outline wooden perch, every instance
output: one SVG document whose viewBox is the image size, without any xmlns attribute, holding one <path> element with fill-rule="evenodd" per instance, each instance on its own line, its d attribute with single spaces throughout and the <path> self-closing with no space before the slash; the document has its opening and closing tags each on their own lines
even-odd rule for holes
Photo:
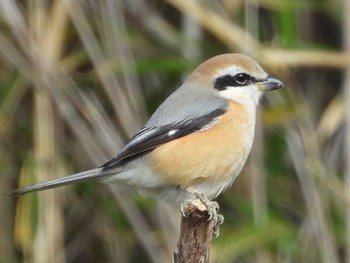
<svg viewBox="0 0 350 263">
<path fill-rule="evenodd" d="M 209 263 L 210 259 L 210 251 L 214 225 L 217 223 L 215 218 L 211 218 L 209 221 L 209 216 L 208 211 L 205 205 L 198 199 L 194 199 L 188 201 L 183 204 L 183 214 L 181 222 L 180 235 L 178 243 L 178 252 L 174 254 L 174 263 Z"/>
</svg>

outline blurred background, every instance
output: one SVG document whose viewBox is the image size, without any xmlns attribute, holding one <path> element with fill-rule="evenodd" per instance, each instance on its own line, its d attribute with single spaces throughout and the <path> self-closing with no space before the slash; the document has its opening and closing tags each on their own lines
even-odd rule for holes
<svg viewBox="0 0 350 263">
<path fill-rule="evenodd" d="M 285 89 L 266 94 L 262 102 L 253 150 L 245 169 L 230 189 L 217 198 L 225 219 L 219 239 L 213 241 L 212 262 L 301 262 L 350 263 L 350 70 L 350 1 L 316 0 L 219 0 L 215 1 L 151 0 L 0 0 L 0 192 L 5 193 L 22 186 L 99 166 L 117 154 L 126 141 L 140 128 L 165 97 L 169 95 L 197 65 L 211 56 L 228 52 L 243 52 L 253 57 L 270 73 L 285 82 Z M 0 197 L 0 263 L 95 262 L 170 262 L 177 240 L 180 212 L 149 194 L 135 191 L 124 186 L 107 186 L 96 183 L 83 183 L 32 194 L 17 198 Z"/>
</svg>

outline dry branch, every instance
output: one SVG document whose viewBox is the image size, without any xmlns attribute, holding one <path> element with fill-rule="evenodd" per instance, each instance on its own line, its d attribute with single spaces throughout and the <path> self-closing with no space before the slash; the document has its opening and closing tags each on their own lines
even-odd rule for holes
<svg viewBox="0 0 350 263">
<path fill-rule="evenodd" d="M 255 47 L 253 56 L 260 62 L 269 67 L 296 67 L 300 66 L 311 67 L 325 67 L 342 68 L 350 66 L 350 57 L 348 53 L 344 52 L 323 50 L 311 49 L 302 49 L 298 50 L 292 49 L 283 49 L 271 48 L 262 44 L 253 36 L 248 32 L 226 16 L 220 13 L 215 12 L 199 1 L 166 0 L 167 2 L 185 14 L 194 19 L 205 29 L 232 50 L 247 53 L 247 42 L 251 46 Z"/>
<path fill-rule="evenodd" d="M 183 214 L 181 224 L 180 234 L 180 238 L 178 244 L 178 252 L 174 256 L 174 263 L 208 263 L 210 260 L 210 252 L 211 244 L 213 233 L 213 229 L 215 222 L 215 218 L 208 220 L 209 216 L 208 211 L 204 204 L 198 199 L 193 199 L 183 205 Z"/>
</svg>

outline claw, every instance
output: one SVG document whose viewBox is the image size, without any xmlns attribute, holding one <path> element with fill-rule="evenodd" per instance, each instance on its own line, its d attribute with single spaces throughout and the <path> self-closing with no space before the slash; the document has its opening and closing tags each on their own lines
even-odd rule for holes
<svg viewBox="0 0 350 263">
<path fill-rule="evenodd" d="M 211 201 L 205 196 L 203 194 L 192 188 L 186 189 L 191 193 L 204 204 L 208 211 L 209 217 L 208 216 L 208 221 L 214 218 L 215 222 L 217 221 L 217 213 L 219 210 L 219 206 L 217 202 Z"/>
<path fill-rule="evenodd" d="M 217 221 L 213 228 L 213 236 L 216 240 L 219 237 L 220 231 L 219 227 L 222 223 L 223 225 L 224 220 L 224 216 L 220 214 L 217 214 Z"/>
<path fill-rule="evenodd" d="M 190 202 L 191 201 L 188 200 L 184 201 L 181 205 L 180 210 L 183 217 L 188 218 L 188 217 L 185 212 L 185 208 Z"/>
<path fill-rule="evenodd" d="M 194 195 L 195 198 L 200 200 L 204 205 L 207 209 L 208 213 L 208 221 L 213 220 L 213 236 L 218 239 L 219 233 L 219 226 L 224 222 L 224 218 L 222 214 L 218 214 L 219 208 L 219 206 L 217 202 L 213 201 L 211 201 L 205 196 L 203 194 L 192 188 L 188 188 L 187 191 Z M 186 217 L 186 216 L 183 209 L 186 204 L 186 201 L 182 204 L 181 209 L 182 215 Z"/>
</svg>

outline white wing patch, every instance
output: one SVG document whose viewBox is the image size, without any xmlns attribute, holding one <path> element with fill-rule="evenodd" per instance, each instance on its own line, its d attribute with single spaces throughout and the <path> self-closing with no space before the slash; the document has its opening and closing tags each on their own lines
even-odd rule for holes
<svg viewBox="0 0 350 263">
<path fill-rule="evenodd" d="M 173 129 L 175 130 L 171 130 L 166 134 L 169 136 L 171 136 L 177 133 L 178 131 L 178 129 Z"/>
</svg>

